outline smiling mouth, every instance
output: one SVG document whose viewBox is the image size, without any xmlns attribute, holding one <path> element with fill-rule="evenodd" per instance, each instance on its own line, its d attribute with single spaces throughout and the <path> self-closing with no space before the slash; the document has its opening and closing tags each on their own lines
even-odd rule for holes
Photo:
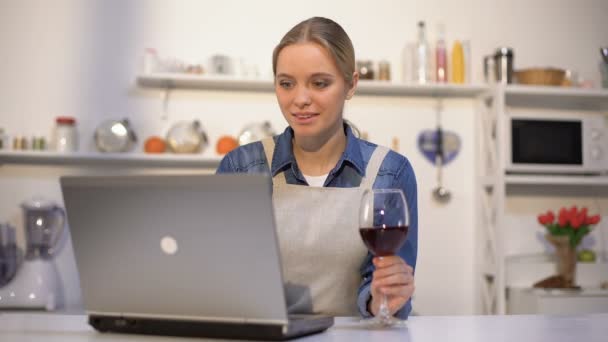
<svg viewBox="0 0 608 342">
<path fill-rule="evenodd" d="M 319 114 L 311 113 L 292 113 L 292 115 L 298 119 L 308 119 L 314 116 L 318 115 Z"/>
</svg>

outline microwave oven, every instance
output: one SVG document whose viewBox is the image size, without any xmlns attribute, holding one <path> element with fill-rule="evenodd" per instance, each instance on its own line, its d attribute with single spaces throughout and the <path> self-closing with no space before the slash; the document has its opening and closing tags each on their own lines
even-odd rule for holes
<svg viewBox="0 0 608 342">
<path fill-rule="evenodd" d="M 518 112 L 507 114 L 506 155 L 507 159 L 506 168 L 507 173 L 534 174 L 587 174 L 592 175 L 608 173 L 608 117 L 601 113 L 583 113 Z"/>
</svg>

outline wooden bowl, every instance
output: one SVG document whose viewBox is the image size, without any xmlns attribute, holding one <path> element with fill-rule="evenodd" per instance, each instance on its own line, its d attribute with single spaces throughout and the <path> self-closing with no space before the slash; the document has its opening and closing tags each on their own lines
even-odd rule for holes
<svg viewBox="0 0 608 342">
<path fill-rule="evenodd" d="M 517 83 L 521 84 L 530 85 L 560 86 L 563 82 L 566 74 L 565 70 L 561 69 L 553 68 L 529 68 L 515 71 L 514 75 Z"/>
</svg>

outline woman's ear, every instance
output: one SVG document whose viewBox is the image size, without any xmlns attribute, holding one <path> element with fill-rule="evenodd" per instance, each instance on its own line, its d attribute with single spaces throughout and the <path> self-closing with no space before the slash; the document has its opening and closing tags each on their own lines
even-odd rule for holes
<svg viewBox="0 0 608 342">
<path fill-rule="evenodd" d="M 347 90 L 346 99 L 349 100 L 353 97 L 354 93 L 355 93 L 359 78 L 359 75 L 357 71 L 356 70 L 353 74 L 352 81 L 350 85 L 350 88 Z"/>
</svg>

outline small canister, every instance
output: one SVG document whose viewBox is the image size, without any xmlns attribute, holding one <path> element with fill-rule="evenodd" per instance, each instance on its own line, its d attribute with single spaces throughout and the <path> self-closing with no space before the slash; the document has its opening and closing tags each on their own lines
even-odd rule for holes
<svg viewBox="0 0 608 342">
<path fill-rule="evenodd" d="M 74 152 L 78 151 L 78 136 L 76 128 L 76 120 L 72 117 L 62 116 L 56 118 L 56 124 L 53 132 L 52 143 L 52 149 L 58 152 Z"/>
<path fill-rule="evenodd" d="M 0 126 L 0 150 L 5 150 L 10 149 L 10 142 L 9 137 L 5 132 L 4 128 L 1 128 Z"/>
<path fill-rule="evenodd" d="M 381 80 L 390 81 L 391 78 L 390 73 L 390 65 L 388 61 L 384 60 L 383 60 L 379 62 L 378 67 L 378 80 Z"/>
<path fill-rule="evenodd" d="M 494 55 L 494 64 L 496 80 L 498 83 L 509 84 L 513 83 L 513 66 L 514 54 L 512 48 L 502 47 L 497 49 Z"/>
<path fill-rule="evenodd" d="M 359 79 L 364 80 L 373 80 L 374 78 L 374 74 L 373 65 L 372 61 L 368 60 L 361 60 L 356 62 L 357 72 L 358 70 L 359 75 Z"/>
</svg>

